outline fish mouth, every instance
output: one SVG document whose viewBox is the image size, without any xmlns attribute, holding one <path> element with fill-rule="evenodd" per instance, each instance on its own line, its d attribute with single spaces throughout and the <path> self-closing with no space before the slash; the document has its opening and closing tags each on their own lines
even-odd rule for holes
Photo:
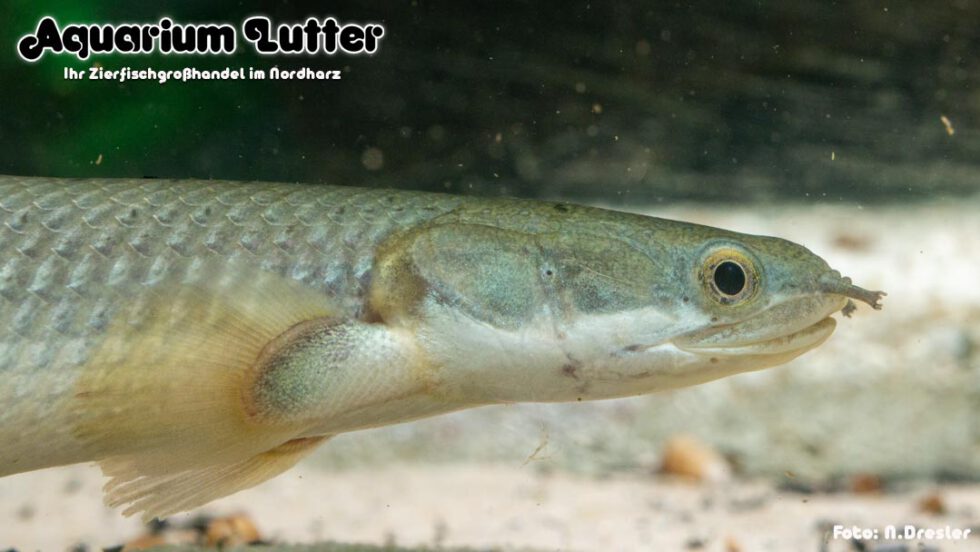
<svg viewBox="0 0 980 552">
<path fill-rule="evenodd" d="M 724 356 L 735 356 L 782 355 L 795 352 L 801 353 L 820 345 L 832 334 L 836 326 L 836 322 L 834 318 L 827 316 L 818 321 L 803 328 L 790 333 L 754 341 L 725 344 L 691 343 L 674 343 L 678 348 L 685 351 L 701 355 Z"/>
</svg>

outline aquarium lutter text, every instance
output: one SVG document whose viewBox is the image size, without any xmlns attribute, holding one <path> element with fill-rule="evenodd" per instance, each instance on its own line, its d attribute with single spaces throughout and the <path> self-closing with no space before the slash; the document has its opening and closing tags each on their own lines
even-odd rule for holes
<svg viewBox="0 0 980 552">
<path fill-rule="evenodd" d="M 55 54 L 69 53 L 82 61 L 94 54 L 168 54 L 231 55 L 238 49 L 238 29 L 229 23 L 178 23 L 165 16 L 155 23 L 87 24 L 68 24 L 61 27 L 53 17 L 47 16 L 40 20 L 34 32 L 21 37 L 17 44 L 18 55 L 25 61 L 36 62 L 47 52 Z M 310 17 L 300 23 L 283 23 L 276 26 L 267 16 L 257 15 L 245 19 L 241 24 L 241 34 L 257 53 L 265 55 L 290 54 L 323 55 L 339 55 L 375 54 L 378 50 L 386 29 L 379 23 L 342 23 L 333 17 L 318 18 Z"/>
</svg>

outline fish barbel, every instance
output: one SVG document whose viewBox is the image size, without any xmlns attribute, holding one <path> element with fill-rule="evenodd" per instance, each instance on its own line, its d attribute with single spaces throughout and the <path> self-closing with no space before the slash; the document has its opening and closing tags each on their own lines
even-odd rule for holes
<svg viewBox="0 0 980 552">
<path fill-rule="evenodd" d="M 332 435 L 483 405 L 525 401 L 574 401 L 628 396 L 681 387 L 784 363 L 822 343 L 836 327 L 832 313 L 853 310 L 852 297 L 878 308 L 882 293 L 860 289 L 804 247 L 778 238 L 749 235 L 698 225 L 563 203 L 298 184 L 0 177 L 0 475 L 95 460 L 107 476 L 106 503 L 152 518 L 186 510 L 261 482 L 286 470 Z"/>
</svg>

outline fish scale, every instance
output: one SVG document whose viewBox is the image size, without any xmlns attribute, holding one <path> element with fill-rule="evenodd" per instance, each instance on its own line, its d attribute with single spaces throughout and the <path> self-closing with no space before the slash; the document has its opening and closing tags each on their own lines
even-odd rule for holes
<svg viewBox="0 0 980 552">
<path fill-rule="evenodd" d="M 0 329 L 0 403 L 0 429 L 18 419 L 51 420 L 49 453 L 54 461 L 69 457 L 77 447 L 69 426 L 56 426 L 78 375 L 76 368 L 87 362 L 120 307 L 139 300 L 146 290 L 174 282 L 190 283 L 216 275 L 199 271 L 203 259 L 220 259 L 230 272 L 251 267 L 280 274 L 333 297 L 336 306 L 355 316 L 362 310 L 365 279 L 370 270 L 375 242 L 399 228 L 451 209 L 458 201 L 447 196 L 426 202 L 427 211 L 413 198 L 401 192 L 276 184 L 244 184 L 209 181 L 119 180 L 57 180 L 0 176 Z M 405 208 L 394 217 L 381 216 L 380 202 L 392 196 Z"/>
<path fill-rule="evenodd" d="M 58 350 L 61 338 L 94 338 L 104 329 L 104 317 L 111 317 L 116 298 L 137 292 L 143 287 L 175 281 L 194 282 L 194 260 L 218 257 L 231 261 L 243 261 L 299 281 L 334 297 L 340 304 L 356 313 L 363 296 L 365 275 L 369 272 L 375 244 L 394 230 L 452 209 L 460 200 L 447 196 L 432 196 L 425 204 L 437 210 L 416 209 L 417 202 L 404 192 L 279 184 L 246 184 L 215 181 L 103 180 L 51 181 L 33 178 L 0 177 L 0 326 L 32 331 L 3 336 L 0 360 L 18 357 L 10 353 L 26 346 L 26 339 L 44 339 L 49 349 Z M 402 208 L 388 217 L 381 205 L 396 200 Z M 0 364 L 0 371 L 13 369 L 10 361 Z"/>
</svg>

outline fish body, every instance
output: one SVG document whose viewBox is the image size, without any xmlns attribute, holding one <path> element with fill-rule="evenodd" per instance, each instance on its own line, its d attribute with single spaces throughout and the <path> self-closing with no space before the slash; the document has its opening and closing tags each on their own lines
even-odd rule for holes
<svg viewBox="0 0 980 552">
<path fill-rule="evenodd" d="M 109 477 L 108 502 L 151 517 L 181 511 L 253 485 L 284 471 L 332 435 L 480 405 L 522 401 L 568 401 L 626 396 L 688 385 L 785 362 L 822 343 L 835 328 L 831 315 L 856 298 L 877 307 L 881 293 L 859 289 L 802 246 L 774 238 L 745 235 L 709 227 L 563 203 L 461 197 L 417 192 L 290 184 L 152 180 L 68 180 L 0 176 L 0 405 L 0 475 L 95 460 Z"/>
<path fill-rule="evenodd" d="M 451 196 L 421 197 L 411 194 L 327 187 L 144 180 L 78 181 L 3 177 L 0 183 L 0 325 L 3 329 L 0 351 L 0 399 L 17 407 L 0 409 L 0 428 L 19 428 L 28 419 L 35 429 L 7 439 L 46 443 L 44 454 L 0 464 L 0 475 L 28 461 L 30 468 L 82 461 L 81 450 L 66 419 L 66 406 L 83 366 L 103 339 L 111 321 L 124 308 L 151 297 L 146 291 L 209 283 L 218 276 L 246 276 L 233 270 L 252 270 L 279 275 L 329 297 L 338 317 L 362 318 L 363 301 L 375 246 L 389 233 L 451 210 L 459 201 Z M 25 446 L 6 446 L 7 454 Z M 385 209 L 389 201 L 398 207 Z"/>
</svg>

